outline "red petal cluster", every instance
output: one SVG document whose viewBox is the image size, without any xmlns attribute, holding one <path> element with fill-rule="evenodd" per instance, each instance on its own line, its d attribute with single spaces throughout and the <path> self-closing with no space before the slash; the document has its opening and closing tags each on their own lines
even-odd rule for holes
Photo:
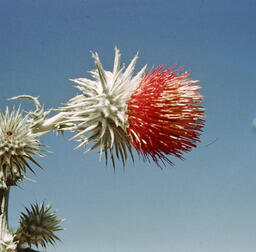
<svg viewBox="0 0 256 252">
<path fill-rule="evenodd" d="M 198 91 L 200 87 L 194 84 L 198 82 L 189 78 L 189 71 L 179 74 L 180 69 L 173 71 L 173 67 L 163 70 L 164 64 L 147 73 L 136 90 L 131 96 L 127 104 L 128 108 L 127 112 L 128 118 L 128 132 L 133 145 L 145 160 L 151 158 L 159 165 L 159 160 L 161 160 L 165 166 L 165 162 L 172 164 L 167 155 L 173 155 L 182 159 L 182 154 L 191 150 L 199 139 L 200 133 L 204 123 L 203 115 L 204 109 L 197 104 L 201 102 L 202 97 Z"/>
</svg>

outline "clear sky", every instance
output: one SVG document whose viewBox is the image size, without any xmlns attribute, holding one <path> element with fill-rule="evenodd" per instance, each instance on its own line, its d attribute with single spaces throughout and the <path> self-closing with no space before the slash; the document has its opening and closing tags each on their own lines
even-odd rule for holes
<svg viewBox="0 0 256 252">
<path fill-rule="evenodd" d="M 37 159 L 45 170 L 38 170 L 37 175 L 28 174 L 36 183 L 25 181 L 21 188 L 13 188 L 10 199 L 10 226 L 15 227 L 18 223 L 18 215 L 29 202 L 50 202 L 55 209 L 59 209 L 59 216 L 66 219 L 63 225 L 66 230 L 58 233 L 63 242 L 53 247 L 49 246 L 47 251 L 54 252 L 88 251 L 93 252 L 236 252 L 256 252 L 256 154 L 256 133 L 252 128 L 252 121 L 256 114 L 256 77 L 255 72 L 256 46 L 256 1 L 251 0 L 83 0 L 0 0 L 0 109 L 17 104 L 6 99 L 21 94 L 40 96 L 40 102 L 48 108 L 59 106 L 77 93 L 68 78 L 89 77 L 88 71 L 95 68 L 90 54 L 90 50 L 99 52 L 105 69 L 112 69 L 115 45 L 122 51 L 122 62 L 128 64 L 138 50 L 139 56 L 136 71 L 146 64 L 150 66 L 176 63 L 191 71 L 192 79 L 199 79 L 204 97 L 203 105 L 206 109 L 206 125 L 198 147 L 185 155 L 185 162 L 172 157 L 174 165 L 161 170 L 154 164 L 145 163 L 136 156 L 135 166 L 129 161 L 124 172 L 120 163 L 114 173 L 111 167 L 106 168 L 104 162 L 99 162 L 97 151 L 84 155 L 82 150 L 73 150 L 76 144 L 69 141 L 69 133 L 64 139 L 53 132 L 42 137 L 41 141 L 50 146 L 50 153 L 43 159 Z M 23 101 L 23 109 L 33 108 L 31 103 Z"/>
</svg>

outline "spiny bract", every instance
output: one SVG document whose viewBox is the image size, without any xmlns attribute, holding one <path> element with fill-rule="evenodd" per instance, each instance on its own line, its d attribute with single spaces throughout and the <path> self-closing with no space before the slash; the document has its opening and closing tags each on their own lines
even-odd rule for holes
<svg viewBox="0 0 256 252">
<path fill-rule="evenodd" d="M 95 142 L 87 151 L 100 147 L 100 157 L 105 153 L 106 163 L 108 159 L 108 150 L 110 153 L 110 157 L 115 167 L 114 156 L 114 147 L 117 158 L 122 160 L 123 165 L 127 158 L 127 149 L 132 156 L 131 144 L 127 132 L 127 115 L 126 113 L 127 107 L 126 103 L 134 89 L 138 86 L 145 71 L 146 66 L 142 68 L 136 76 L 132 77 L 134 70 L 136 61 L 138 57 L 137 54 L 126 69 L 126 71 L 124 66 L 120 68 L 120 51 L 115 47 L 115 55 L 113 71 L 112 72 L 104 70 L 102 66 L 97 53 L 92 54 L 97 70 L 89 72 L 94 80 L 84 78 L 72 79 L 77 85 L 82 94 L 76 96 L 68 101 L 67 105 L 61 110 L 66 112 L 66 117 L 69 118 L 65 123 L 71 122 L 77 124 L 71 129 L 77 133 L 72 139 L 78 138 L 80 142 L 78 148 L 82 146 L 86 146 L 90 143 Z"/>
</svg>

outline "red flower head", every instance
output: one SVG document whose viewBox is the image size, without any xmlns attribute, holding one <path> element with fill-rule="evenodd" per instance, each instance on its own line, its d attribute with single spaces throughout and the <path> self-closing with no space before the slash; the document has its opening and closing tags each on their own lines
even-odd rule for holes
<svg viewBox="0 0 256 252">
<path fill-rule="evenodd" d="M 189 78 L 189 72 L 179 73 L 181 69 L 173 70 L 173 67 L 164 70 L 164 65 L 145 73 L 146 65 L 134 76 L 135 65 L 138 55 L 133 58 L 127 68 L 120 66 L 121 54 L 116 47 L 113 71 L 108 71 L 103 68 L 97 53 L 92 54 L 97 69 L 90 72 L 92 79 L 83 78 L 73 79 L 81 93 L 70 99 L 62 110 L 65 119 L 61 126 L 62 129 L 71 130 L 77 133 L 72 139 L 77 139 L 80 143 L 78 147 L 85 146 L 87 152 L 99 147 L 100 158 L 105 153 L 106 163 L 110 157 L 114 168 L 116 159 L 121 160 L 124 166 L 129 155 L 133 158 L 132 147 L 134 146 L 138 153 L 146 160 L 152 159 L 160 166 L 160 162 L 172 164 L 169 158 L 169 154 L 181 158 L 183 153 L 191 150 L 199 140 L 200 132 L 204 123 L 203 116 L 204 109 L 199 104 L 203 98 L 199 92 L 200 87 L 195 84 L 199 82 Z"/>
<path fill-rule="evenodd" d="M 165 165 L 165 161 L 170 164 L 173 164 L 166 155 L 173 155 L 182 159 L 182 154 L 191 150 L 199 140 L 199 136 L 204 123 L 203 114 L 204 109 L 197 104 L 201 102 L 202 97 L 198 91 L 200 87 L 194 84 L 198 82 L 189 78 L 189 71 L 179 74 L 180 69 L 173 71 L 173 67 L 163 70 L 164 66 L 163 64 L 145 75 L 138 87 L 132 94 L 127 104 L 128 128 L 127 128 L 131 142 L 144 159 L 149 159 L 150 156 L 160 167 L 159 160 L 161 160 Z"/>
</svg>

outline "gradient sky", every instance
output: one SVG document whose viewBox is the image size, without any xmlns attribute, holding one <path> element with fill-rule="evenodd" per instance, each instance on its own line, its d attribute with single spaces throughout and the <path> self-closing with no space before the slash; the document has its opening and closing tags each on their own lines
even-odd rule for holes
<svg viewBox="0 0 256 252">
<path fill-rule="evenodd" d="M 136 71 L 146 64 L 150 67 L 154 65 L 165 64 L 169 66 L 176 63 L 191 71 L 191 78 L 200 80 L 204 97 L 203 105 L 206 109 L 206 125 L 198 147 L 185 155 L 185 162 L 172 157 L 174 165 L 161 170 L 154 164 L 145 163 L 136 156 L 135 166 L 129 161 L 124 172 L 120 163 L 114 173 L 111 167 L 106 168 L 104 162 L 99 162 L 97 151 L 84 155 L 82 150 L 73 150 L 75 143 L 69 141 L 69 133 L 63 138 L 51 132 L 41 138 L 42 142 L 50 146 L 51 153 L 42 159 L 37 159 L 45 170 L 37 170 L 37 178 L 32 174 L 27 175 L 37 183 L 25 181 L 21 188 L 13 188 L 10 199 L 9 212 L 10 226 L 17 227 L 19 213 L 31 202 L 50 202 L 61 218 L 65 219 L 63 225 L 66 230 L 59 233 L 62 243 L 46 248 L 50 252 L 69 252 L 73 251 L 108 252 L 256 252 L 256 154 L 256 133 L 252 128 L 252 121 L 256 114 L 256 77 L 255 72 L 256 46 L 256 2 L 251 0 L 75 0 L 0 0 L 0 109 L 17 103 L 6 99 L 21 94 L 40 96 L 40 102 L 48 108 L 59 106 L 77 93 L 69 79 L 89 76 L 87 72 L 95 67 L 89 51 L 98 51 L 105 69 L 113 69 L 114 47 L 118 46 L 122 54 L 122 62 L 127 64 L 139 50 Z M 22 107 L 26 109 L 34 108 L 30 102 L 24 101 Z"/>
</svg>

